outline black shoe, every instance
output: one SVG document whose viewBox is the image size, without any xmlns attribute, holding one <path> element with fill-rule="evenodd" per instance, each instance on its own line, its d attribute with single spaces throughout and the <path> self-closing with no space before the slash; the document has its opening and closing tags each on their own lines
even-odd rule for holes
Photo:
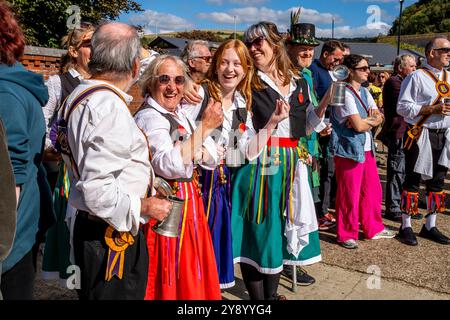
<svg viewBox="0 0 450 320">
<path fill-rule="evenodd" d="M 412 214 L 411 219 L 420 220 L 423 218 L 423 215 L 419 213 L 415 215 L 413 215 Z"/>
<path fill-rule="evenodd" d="M 303 269 L 301 267 L 297 266 L 296 268 L 297 272 L 297 285 L 303 286 L 307 286 L 311 285 L 315 283 L 315 279 L 311 276 Z M 292 266 L 285 266 L 282 272 L 282 274 L 291 280 L 292 278 Z"/>
<path fill-rule="evenodd" d="M 419 234 L 421 237 L 437 242 L 441 244 L 450 244 L 450 239 L 444 235 L 435 227 L 432 227 L 429 231 L 424 224 Z"/>
<path fill-rule="evenodd" d="M 401 226 L 399 232 L 397 235 L 397 237 L 401 242 L 411 246 L 415 246 L 418 245 L 417 239 L 411 227 L 408 227 L 404 229 L 403 230 Z"/>
<path fill-rule="evenodd" d="M 402 213 L 400 212 L 388 212 L 384 214 L 384 218 L 389 220 L 397 222 L 401 222 L 402 220 Z"/>
</svg>

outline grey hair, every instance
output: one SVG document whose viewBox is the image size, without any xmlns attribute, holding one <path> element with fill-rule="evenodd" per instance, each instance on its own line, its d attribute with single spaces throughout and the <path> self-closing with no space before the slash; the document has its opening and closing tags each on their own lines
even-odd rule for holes
<svg viewBox="0 0 450 320">
<path fill-rule="evenodd" d="M 126 24 L 113 22 L 101 25 L 94 33 L 91 42 L 92 47 L 91 52 L 91 58 L 88 65 L 89 70 L 92 76 L 103 74 L 114 74 L 119 80 L 132 73 L 135 62 L 140 56 L 141 45 L 140 40 L 135 28 Z M 124 30 L 117 30 L 105 29 L 105 27 L 113 24 L 125 26 Z"/>
<path fill-rule="evenodd" d="M 158 79 L 157 78 L 160 67 L 168 60 L 174 61 L 178 68 L 182 70 L 183 75 L 186 79 L 184 89 L 187 87 L 189 77 L 187 72 L 187 68 L 184 62 L 178 57 L 166 54 L 158 56 L 152 61 L 142 75 L 139 83 L 141 90 L 142 96 L 148 94 L 153 97 L 155 92 L 154 91 L 156 88 Z"/>
<path fill-rule="evenodd" d="M 208 41 L 202 40 L 193 40 L 188 42 L 180 56 L 180 57 L 187 65 L 188 60 L 199 56 L 199 54 L 197 50 L 196 49 L 197 46 L 204 46 L 208 48 L 208 50 L 210 46 Z"/>
<path fill-rule="evenodd" d="M 264 38 L 269 38 L 269 33 L 266 27 L 265 20 L 260 22 L 252 25 L 245 31 L 244 36 L 244 42 L 250 42 L 256 38 L 262 36 L 266 37 Z"/>
<path fill-rule="evenodd" d="M 413 59 L 415 61 L 416 59 L 414 55 L 410 54 L 403 54 L 396 57 L 394 63 L 394 72 L 398 72 L 400 67 L 404 68 L 406 61 L 409 58 Z"/>
</svg>

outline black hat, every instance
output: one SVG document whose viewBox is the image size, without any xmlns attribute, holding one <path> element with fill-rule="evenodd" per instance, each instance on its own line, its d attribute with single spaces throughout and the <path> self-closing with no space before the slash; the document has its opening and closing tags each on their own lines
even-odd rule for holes
<svg viewBox="0 0 450 320">
<path fill-rule="evenodd" d="M 320 45 L 320 44 L 315 37 L 315 25 L 308 23 L 297 23 L 292 25 L 291 24 L 291 29 L 289 32 L 288 42 L 292 44 L 312 46 L 316 46 Z"/>
</svg>

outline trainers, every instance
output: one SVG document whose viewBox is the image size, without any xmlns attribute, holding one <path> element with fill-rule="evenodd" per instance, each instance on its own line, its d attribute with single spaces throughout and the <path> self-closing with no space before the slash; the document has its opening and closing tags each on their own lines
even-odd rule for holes
<svg viewBox="0 0 450 320">
<path fill-rule="evenodd" d="M 382 231 L 378 233 L 374 236 L 370 239 L 372 240 L 383 239 L 390 239 L 395 237 L 396 235 L 397 234 L 393 231 L 388 229 L 383 229 Z"/>
<path fill-rule="evenodd" d="M 297 285 L 303 286 L 307 286 L 311 285 L 315 283 L 315 279 L 307 273 L 304 269 L 299 266 L 296 267 L 297 275 Z M 292 266 L 284 266 L 282 273 L 285 276 L 290 279 L 292 279 Z"/>
<path fill-rule="evenodd" d="M 328 213 L 318 220 L 318 229 L 323 231 L 324 230 L 328 230 L 334 227 L 335 227 L 336 221 L 334 217 L 331 213 Z"/>
<path fill-rule="evenodd" d="M 350 249 L 354 249 L 358 248 L 358 244 L 357 244 L 356 240 L 350 239 L 340 243 L 340 245 L 344 247 L 345 248 Z"/>
<path fill-rule="evenodd" d="M 327 220 L 332 222 L 335 223 L 336 223 L 336 220 L 333 214 L 332 213 L 328 213 L 323 216 L 327 219 Z"/>
</svg>

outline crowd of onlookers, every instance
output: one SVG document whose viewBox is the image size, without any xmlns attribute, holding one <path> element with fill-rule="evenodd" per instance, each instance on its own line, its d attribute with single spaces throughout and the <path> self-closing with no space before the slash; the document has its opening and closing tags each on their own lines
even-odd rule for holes
<svg viewBox="0 0 450 320">
<path fill-rule="evenodd" d="M 245 286 L 252 300 L 285 300 L 277 291 L 281 273 L 291 277 L 294 270 L 299 285 L 312 285 L 316 280 L 301 267 L 322 261 L 319 234 L 320 230 L 334 230 L 338 244 L 347 249 L 357 249 L 360 229 L 367 240 L 396 238 L 411 246 L 419 244 L 411 226 L 411 219 L 423 219 L 419 211 L 419 186 L 425 182 L 427 211 L 420 236 L 447 246 L 450 240 L 436 228 L 437 214 L 445 211 L 444 181 L 450 162 L 450 99 L 449 71 L 450 43 L 445 37 L 434 38 L 426 47 L 426 60 L 417 71 L 414 55 L 396 56 L 393 72 L 371 73 L 369 61 L 338 40 L 324 42 L 318 59 L 313 59 L 317 42 L 314 25 L 293 20 L 287 37 L 280 33 L 275 24 L 263 20 L 246 29 L 243 40 L 227 40 L 212 52 L 207 41 L 189 41 L 180 58 L 143 49 L 134 27 L 122 23 L 82 24 L 69 32 L 62 42 L 66 50 L 60 75 L 51 76 L 44 84 L 43 77 L 28 71 L 18 62 L 24 50 L 25 38 L 9 5 L 0 1 L 0 160 L 3 189 L 0 206 L 0 250 L 1 292 L 5 299 L 32 299 L 38 249 L 44 245 L 43 276 L 68 279 L 75 264 L 81 272 L 77 291 L 80 299 L 151 299 L 187 300 L 221 299 L 221 290 L 235 285 L 234 265 L 239 262 Z M 384 225 L 382 219 L 382 189 L 376 161 L 376 136 L 388 149 L 385 218 L 401 222 L 398 234 Z M 134 115 L 127 108 L 133 98 L 126 92 L 138 82 L 144 102 Z M 338 80 L 344 81 L 343 103 L 334 103 Z M 336 67 L 346 70 L 346 78 L 337 80 Z M 178 219 L 169 226 L 171 216 Z"/>
</svg>

